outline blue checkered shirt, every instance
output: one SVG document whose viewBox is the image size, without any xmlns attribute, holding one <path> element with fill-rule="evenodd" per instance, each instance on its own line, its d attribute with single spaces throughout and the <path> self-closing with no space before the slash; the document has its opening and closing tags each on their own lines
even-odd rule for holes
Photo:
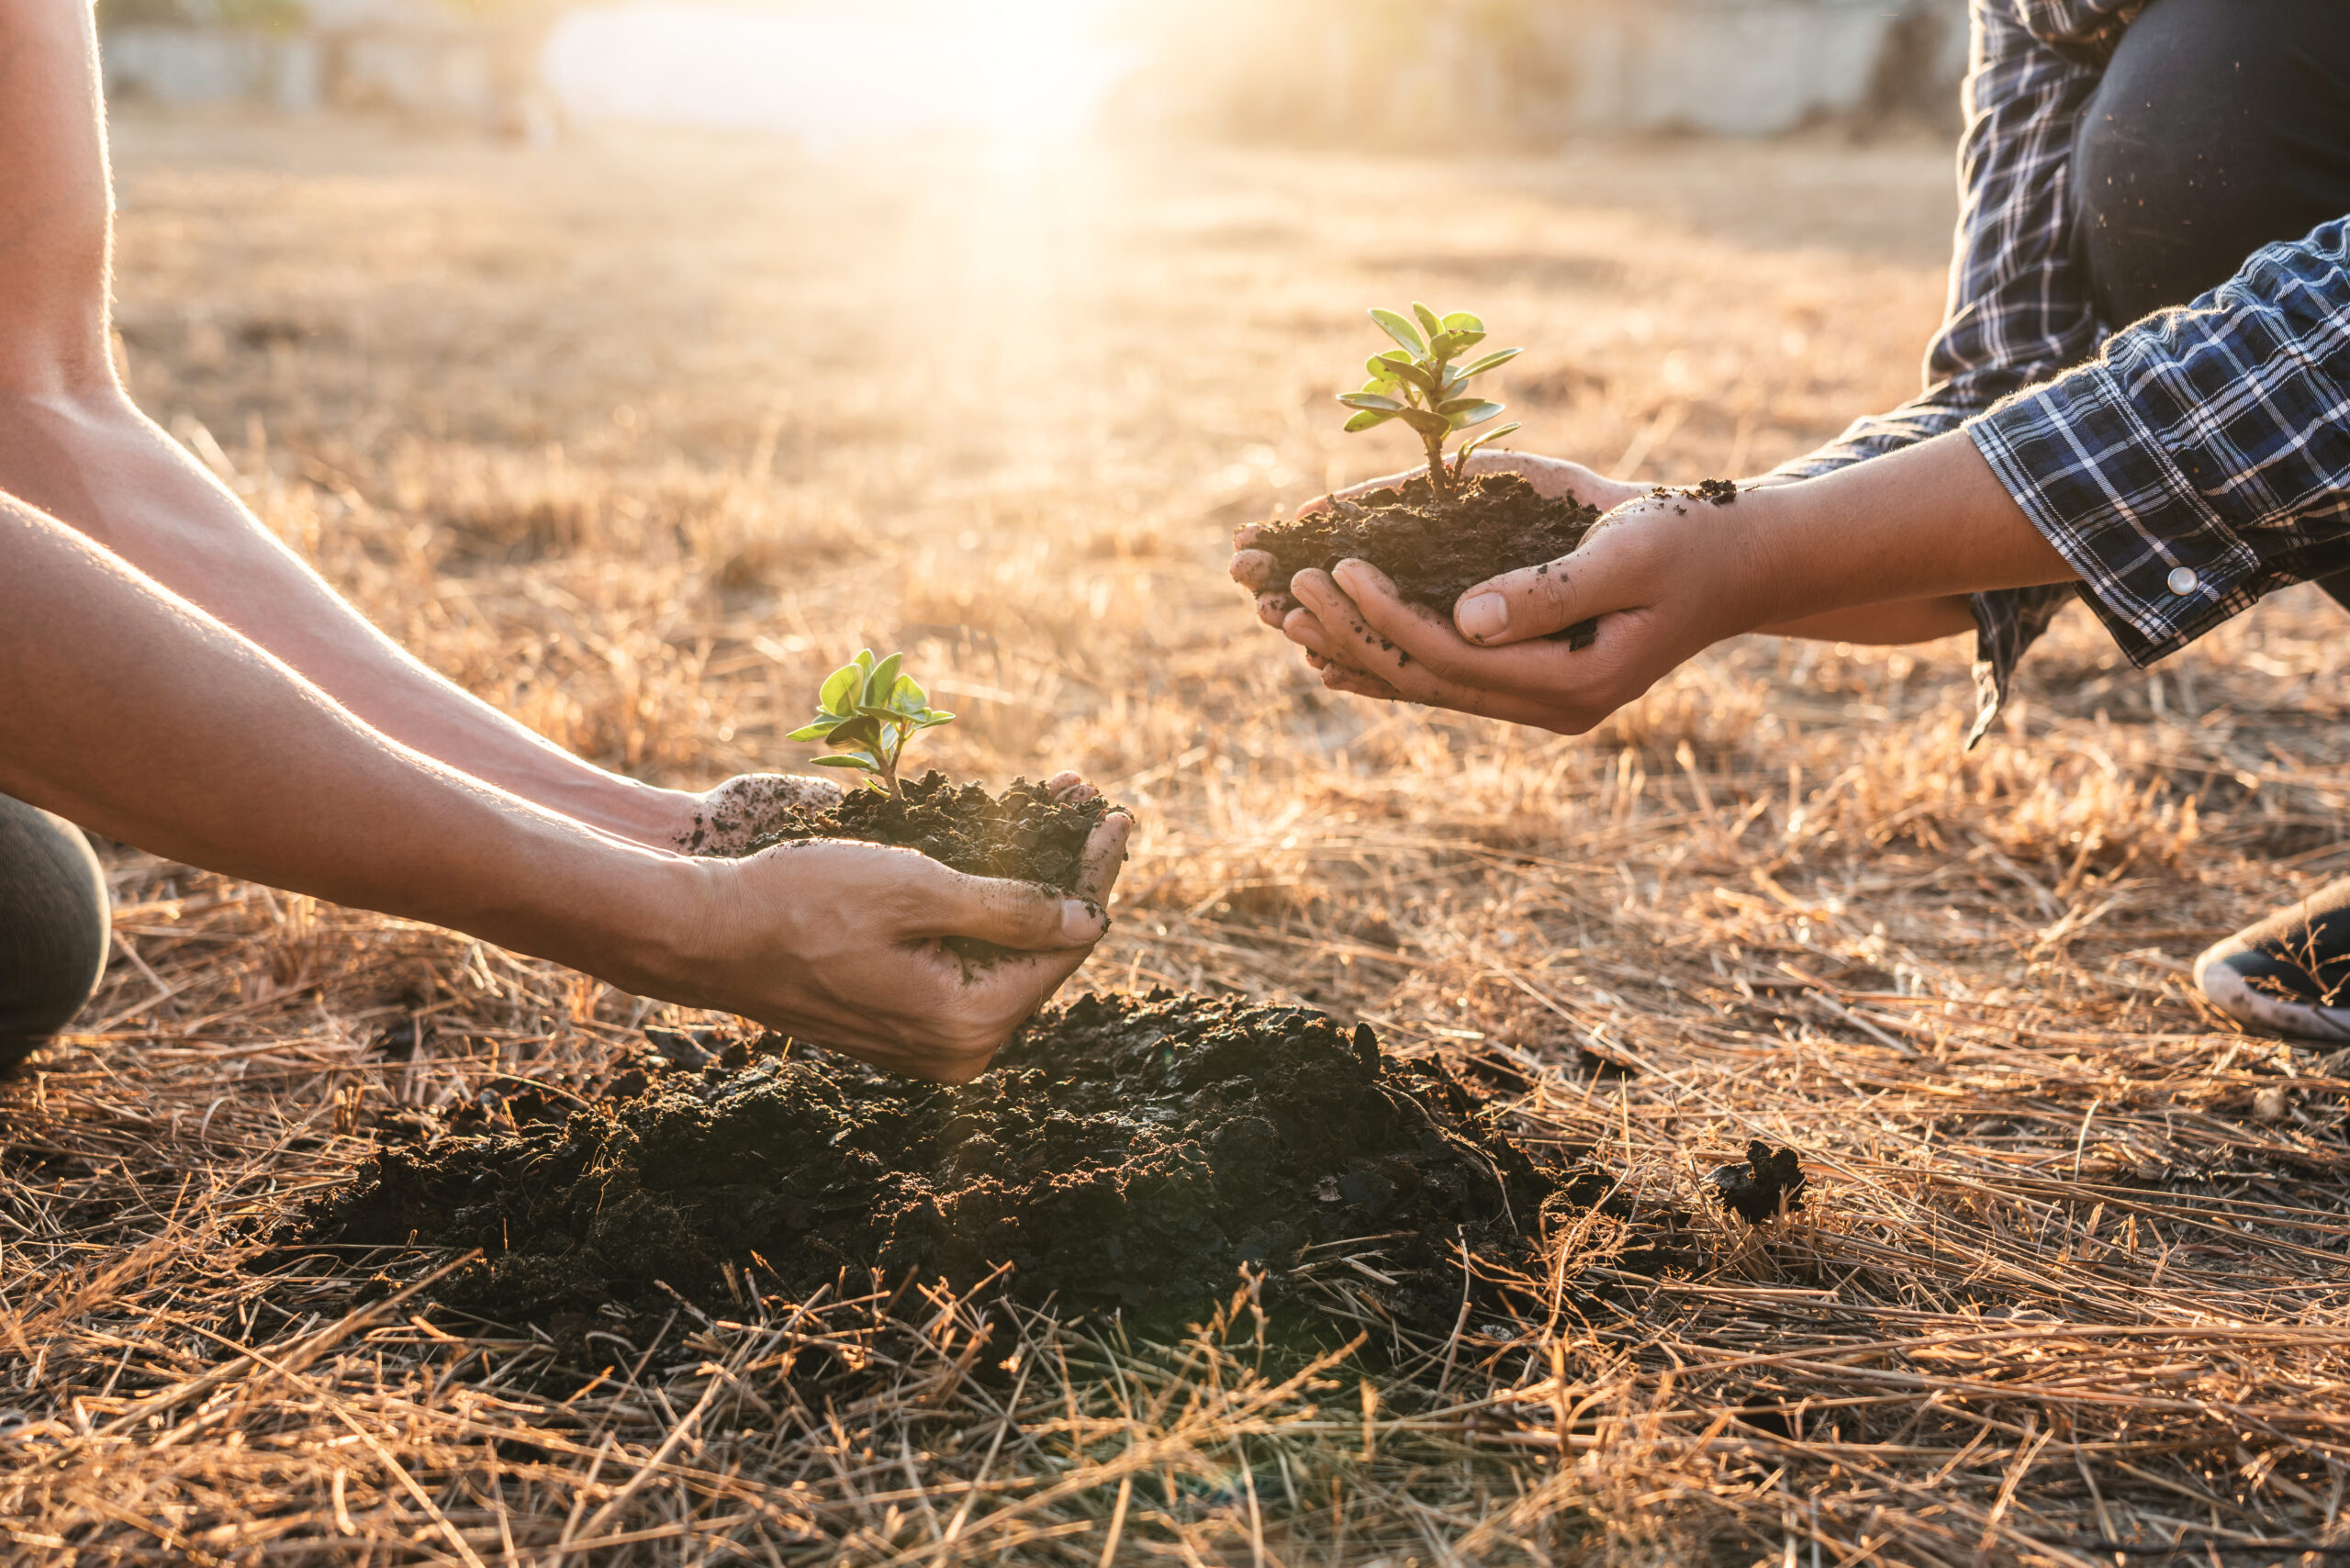
<svg viewBox="0 0 2350 1568">
<path fill-rule="evenodd" d="M 2070 596 L 2084 599 L 2135 665 L 2150 665 L 2282 587 L 2350 566 L 2350 218 L 2326 224 L 2300 241 L 2261 248 L 2219 289 L 2117 331 L 2098 320 L 2072 249 L 2071 146 L 2077 120 L 2141 0 L 1971 0 L 1972 48 L 1960 157 L 1962 202 L 1944 322 L 1928 351 L 1922 396 L 1886 414 L 1859 420 L 1832 443 L 1778 470 L 1787 476 L 1812 476 L 1963 427 L 2028 516 L 2080 576 L 2079 583 L 1974 594 L 1980 708 L 1970 746 L 1995 718 L 2020 658 Z"/>
</svg>

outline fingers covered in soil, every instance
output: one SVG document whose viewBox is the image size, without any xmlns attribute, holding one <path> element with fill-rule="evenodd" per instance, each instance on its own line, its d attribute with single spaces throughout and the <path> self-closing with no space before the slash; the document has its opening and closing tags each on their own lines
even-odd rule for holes
<svg viewBox="0 0 2350 1568">
<path fill-rule="evenodd" d="M 1276 564 L 1271 554 L 1256 546 L 1260 529 L 1252 523 L 1235 529 L 1234 552 L 1227 569 L 1234 581 L 1253 593 L 1259 620 L 1277 630 L 1281 628 L 1285 617 L 1295 608 L 1296 601 L 1286 590 L 1286 579 L 1275 580 Z"/>
<path fill-rule="evenodd" d="M 845 791 L 833 780 L 794 775 L 752 774 L 729 778 L 699 798 L 688 825 L 676 836 L 675 846 L 688 855 L 741 855 L 790 812 L 820 812 L 838 805 Z"/>
<path fill-rule="evenodd" d="M 308 1204 L 280 1242 L 486 1249 L 487 1258 L 449 1282 L 443 1299 L 507 1321 L 657 1295 L 665 1286 L 704 1298 L 723 1288 L 727 1268 L 755 1260 L 803 1291 L 873 1268 L 968 1288 L 1009 1264 L 1012 1294 L 1176 1322 L 1230 1292 L 1242 1265 L 1263 1271 L 1267 1301 L 1312 1304 L 1337 1275 L 1397 1321 L 1441 1329 L 1459 1311 L 1469 1257 L 1482 1278 L 1506 1278 L 1532 1266 L 1550 1217 L 1608 1203 L 1614 1182 L 1595 1170 L 1542 1158 L 1496 1131 L 1468 1087 L 1442 1069 L 1383 1057 L 1368 1025 L 1348 1029 L 1319 1012 L 1158 992 L 1147 998 L 1088 996 L 1036 1020 L 986 1077 L 959 1090 L 892 1078 L 769 1037 L 748 1065 L 678 1071 L 649 1051 L 641 1093 L 582 1109 L 560 1126 L 497 1127 L 379 1151 L 351 1182 Z"/>
</svg>

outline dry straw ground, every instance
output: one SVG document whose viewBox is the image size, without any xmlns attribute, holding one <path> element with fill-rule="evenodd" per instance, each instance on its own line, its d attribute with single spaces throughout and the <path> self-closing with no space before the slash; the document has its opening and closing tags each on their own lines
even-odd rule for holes
<svg viewBox="0 0 2350 1568">
<path fill-rule="evenodd" d="M 1673 480 L 1764 466 L 1905 392 L 1936 307 L 1950 197 L 1941 148 L 1679 146 L 1466 164 L 1184 151 L 1019 163 L 954 151 L 809 161 L 767 145 L 638 139 L 532 154 L 331 125 L 123 125 L 122 333 L 138 393 L 375 619 L 454 678 L 594 759 L 669 781 L 777 766 L 813 679 L 857 645 L 911 646 L 964 722 L 931 740 L 932 760 L 992 779 L 1074 765 L 1138 807 L 1144 829 L 1092 985 L 1221 989 L 1373 1018 L 1399 1049 L 1502 1053 L 1532 1075 L 1516 1126 L 1595 1152 L 1640 1204 L 1700 1204 L 1696 1180 L 1757 1134 L 1802 1150 L 1816 1203 L 1784 1226 L 1707 1220 L 1694 1274 L 1619 1287 L 1550 1329 L 1469 1321 L 1449 1343 L 1309 1368 L 1259 1357 L 1247 1315 L 1172 1347 L 1046 1317 L 980 1349 L 968 1305 L 923 1290 L 679 1310 L 659 1346 L 611 1338 L 609 1376 L 550 1391 L 545 1333 L 359 1295 L 366 1268 L 270 1287 L 241 1267 L 252 1222 L 344 1173 L 372 1142 L 514 1076 L 577 1086 L 653 1008 L 571 974 L 435 932 L 112 852 L 119 958 L 85 1025 L 0 1092 L 0 1518 L 16 1561 L 1672 1563 L 2314 1562 L 2350 1554 L 2350 1338 L 2342 1062 L 2231 1031 L 2188 997 L 2182 965 L 2213 934 L 2344 868 L 2343 617 L 2300 589 L 2141 677 L 2076 610 L 2034 661 L 2009 722 L 1969 756 L 1964 646 L 1889 653 L 1749 640 L 1719 648 L 1591 735 L 1574 741 L 1326 698 L 1221 578 L 1228 528 L 1404 454 L 1338 436 L 1327 393 L 1371 344 L 1361 307 L 1414 297 L 1479 310 L 1529 353 L 1507 378 L 1531 444 Z M 1587 1281 L 1609 1281 L 1609 1232 L 1557 1238 Z M 864 1373 L 793 1381 L 790 1359 L 864 1356 Z"/>
</svg>

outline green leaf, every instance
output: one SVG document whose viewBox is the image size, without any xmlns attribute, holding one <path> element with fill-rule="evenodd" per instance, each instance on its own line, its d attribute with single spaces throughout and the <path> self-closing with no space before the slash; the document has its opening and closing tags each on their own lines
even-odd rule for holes
<svg viewBox="0 0 2350 1568">
<path fill-rule="evenodd" d="M 1398 350 L 1389 350 L 1371 356 L 1365 362 L 1366 372 L 1374 379 L 1393 379 L 1399 367 L 1413 364 L 1412 357 Z"/>
<path fill-rule="evenodd" d="M 803 726 L 789 734 L 784 739 L 797 743 L 811 742 L 823 738 L 833 726 L 830 721 L 822 721 Z"/>
<path fill-rule="evenodd" d="M 1346 406 L 1360 409 L 1381 411 L 1391 414 L 1402 410 L 1404 405 L 1393 398 L 1371 393 L 1358 392 L 1339 395 L 1337 399 Z"/>
<path fill-rule="evenodd" d="M 881 739 L 881 719 L 867 713 L 860 713 L 834 726 L 822 737 L 828 745 L 876 745 Z"/>
<path fill-rule="evenodd" d="M 1449 360 L 1483 341 L 1483 333 L 1448 332 L 1441 335 L 1431 342 L 1431 352 L 1437 358 Z"/>
<path fill-rule="evenodd" d="M 1375 409 L 1365 409 L 1351 416 L 1343 426 L 1344 431 L 1349 433 L 1359 432 L 1377 426 L 1399 417 L 1396 411 Z"/>
<path fill-rule="evenodd" d="M 953 722 L 956 717 L 955 713 L 929 709 L 917 721 L 918 726 L 922 728 L 934 727 Z"/>
<path fill-rule="evenodd" d="M 1396 378 L 1426 393 L 1433 395 L 1436 385 L 1436 378 L 1431 369 L 1420 364 L 1392 366 Z"/>
<path fill-rule="evenodd" d="M 1455 454 L 1456 473 L 1461 471 L 1460 465 L 1465 464 L 1469 456 L 1482 447 L 1523 428 L 1520 422 L 1514 421 L 1482 433 L 1464 443 Z"/>
<path fill-rule="evenodd" d="M 902 714 L 918 715 L 928 711 L 926 690 L 911 677 L 901 674 L 896 678 L 888 697 L 888 704 L 893 710 Z"/>
<path fill-rule="evenodd" d="M 810 759 L 811 765 L 842 767 L 853 767 L 870 772 L 878 770 L 878 761 L 870 756 L 860 755 L 837 754 L 819 756 Z"/>
<path fill-rule="evenodd" d="M 872 668 L 866 678 L 862 706 L 884 703 L 892 690 L 903 660 L 903 653 L 893 653 Z"/>
<path fill-rule="evenodd" d="M 1511 348 L 1494 352 L 1486 354 L 1463 368 L 1462 375 L 1473 375 L 1485 373 L 1516 357 L 1524 352 L 1521 348 Z"/>
<path fill-rule="evenodd" d="M 1446 415 L 1454 430 L 1465 429 L 1489 420 L 1504 411 L 1505 405 L 1493 402 L 1481 402 L 1471 399 L 1457 399 L 1453 404 L 1446 406 L 1455 410 Z"/>
<path fill-rule="evenodd" d="M 1416 431 L 1424 435 L 1443 435 L 1455 427 L 1444 416 L 1424 409 L 1411 409 L 1403 410 L 1396 416 L 1402 418 Z"/>
<path fill-rule="evenodd" d="M 1447 331 L 1457 331 L 1483 332 L 1483 324 L 1478 317 L 1467 311 L 1458 311 L 1448 314 L 1442 318 L 1441 325 Z"/>
<path fill-rule="evenodd" d="M 1437 411 L 1449 416 L 1485 405 L 1485 399 L 1474 395 L 1448 399 L 1437 406 Z M 1498 411 L 1501 405 L 1495 404 L 1494 408 Z"/>
<path fill-rule="evenodd" d="M 860 650 L 853 661 L 862 671 L 870 672 L 875 663 L 875 656 L 869 649 Z"/>
<path fill-rule="evenodd" d="M 819 694 L 819 711 L 827 713 L 845 713 L 863 685 L 863 669 L 854 662 L 833 672 L 823 682 Z"/>
<path fill-rule="evenodd" d="M 1373 308 L 1370 313 L 1374 321 L 1416 359 L 1426 358 L 1427 347 L 1410 320 L 1393 311 Z"/>
<path fill-rule="evenodd" d="M 1359 391 L 1365 395 L 1393 397 L 1402 385 L 1398 380 L 1374 378 L 1367 381 Z"/>
<path fill-rule="evenodd" d="M 1411 305 L 1412 311 L 1430 342 L 1432 350 L 1437 337 L 1446 330 L 1444 321 L 1426 305 L 1416 302 Z"/>
</svg>

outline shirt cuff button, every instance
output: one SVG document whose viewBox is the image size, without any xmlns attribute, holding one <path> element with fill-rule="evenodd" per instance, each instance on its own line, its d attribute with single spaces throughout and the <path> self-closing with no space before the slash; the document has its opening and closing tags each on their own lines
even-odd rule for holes
<svg viewBox="0 0 2350 1568">
<path fill-rule="evenodd" d="M 2183 566 L 2173 568 L 2167 575 L 2166 585 L 2170 592 L 2177 596 L 2186 596 L 2194 592 L 2199 585 L 2198 574 L 2191 568 Z"/>
</svg>

